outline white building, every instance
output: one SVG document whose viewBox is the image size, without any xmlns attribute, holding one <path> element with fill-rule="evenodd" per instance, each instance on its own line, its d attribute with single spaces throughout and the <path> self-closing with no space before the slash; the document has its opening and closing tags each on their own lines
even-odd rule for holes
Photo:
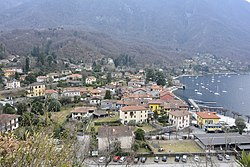
<svg viewBox="0 0 250 167">
<path fill-rule="evenodd" d="M 19 116 L 18 115 L 10 114 L 0 114 L 0 132 L 5 132 L 12 131 L 18 128 L 19 127 L 19 123 L 18 120 Z"/>
<path fill-rule="evenodd" d="M 145 107 L 141 106 L 124 106 L 126 107 L 122 107 L 119 112 L 119 116 L 121 120 L 122 123 L 125 124 L 130 123 L 128 122 L 142 123 L 147 121 L 148 117 L 148 111 Z"/>
<path fill-rule="evenodd" d="M 81 95 L 80 90 L 79 89 L 71 88 L 67 88 L 63 90 L 62 95 L 62 96 L 69 97 L 73 97 L 77 96 L 80 97 Z"/>
<path fill-rule="evenodd" d="M 175 110 L 177 111 L 173 111 L 169 112 L 169 119 L 172 125 L 176 126 L 176 129 L 182 129 L 188 127 L 189 127 L 190 123 L 190 113 L 186 110 Z"/>
<path fill-rule="evenodd" d="M 90 76 L 86 78 L 85 83 L 88 84 L 94 84 L 92 83 L 96 82 L 96 77 L 92 76 Z"/>
<path fill-rule="evenodd" d="M 72 120 L 76 120 L 80 121 L 81 120 L 84 118 L 88 118 L 93 115 L 93 114 L 96 110 L 96 108 L 94 107 L 75 107 L 77 108 L 73 108 L 75 109 L 71 111 Z"/>
<path fill-rule="evenodd" d="M 38 76 L 36 79 L 37 82 L 42 83 L 43 83 L 47 82 L 48 78 L 47 76 Z"/>
<path fill-rule="evenodd" d="M 94 97 L 90 99 L 90 104 L 93 105 L 101 105 L 101 98 L 95 97 Z"/>
<path fill-rule="evenodd" d="M 97 135 L 98 143 L 98 148 L 99 152 L 113 152 L 111 151 L 117 147 L 117 146 L 124 150 L 126 150 L 130 151 L 132 147 L 132 145 L 134 141 L 134 136 L 133 132 L 130 127 L 126 126 L 103 126 L 98 129 L 98 137 Z"/>
<path fill-rule="evenodd" d="M 11 89 L 20 88 L 20 81 L 14 80 L 13 81 L 7 82 L 6 85 L 6 89 Z"/>
</svg>

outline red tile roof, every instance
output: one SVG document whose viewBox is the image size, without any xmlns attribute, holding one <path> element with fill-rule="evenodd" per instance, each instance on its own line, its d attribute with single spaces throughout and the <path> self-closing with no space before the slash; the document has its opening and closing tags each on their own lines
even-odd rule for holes
<svg viewBox="0 0 250 167">
<path fill-rule="evenodd" d="M 172 111 L 168 114 L 175 116 L 176 117 L 181 117 L 186 116 L 191 114 L 186 110 L 177 110 L 176 111 Z"/>
<path fill-rule="evenodd" d="M 52 90 L 47 90 L 46 89 L 45 94 L 48 94 L 59 93 L 55 90 L 54 90 L 50 89 Z"/>
<path fill-rule="evenodd" d="M 121 111 L 125 112 L 126 111 L 141 111 L 148 110 L 143 106 L 124 106 L 126 107 L 122 107 L 121 110 Z"/>
<path fill-rule="evenodd" d="M 19 115 L 11 114 L 0 114 L 0 124 L 4 124 L 10 121 L 19 117 L 21 117 Z"/>
<path fill-rule="evenodd" d="M 215 114 L 217 113 L 213 112 L 197 112 L 196 114 L 203 119 L 220 119 L 220 117 Z"/>
<path fill-rule="evenodd" d="M 78 107 L 74 108 L 71 112 L 72 113 L 86 113 L 90 111 L 94 111 L 97 109 L 94 107 Z"/>
</svg>

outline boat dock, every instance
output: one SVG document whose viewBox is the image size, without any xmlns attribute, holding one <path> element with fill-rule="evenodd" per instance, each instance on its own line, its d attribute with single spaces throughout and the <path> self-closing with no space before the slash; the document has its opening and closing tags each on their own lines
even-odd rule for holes
<svg viewBox="0 0 250 167">
<path fill-rule="evenodd" d="M 217 106 L 207 106 L 210 104 L 216 104 L 216 102 L 208 102 L 192 99 L 188 99 L 188 101 L 193 108 L 193 109 L 197 111 L 201 111 L 201 108 L 217 110 L 219 110 L 223 109 L 223 107 Z"/>
</svg>

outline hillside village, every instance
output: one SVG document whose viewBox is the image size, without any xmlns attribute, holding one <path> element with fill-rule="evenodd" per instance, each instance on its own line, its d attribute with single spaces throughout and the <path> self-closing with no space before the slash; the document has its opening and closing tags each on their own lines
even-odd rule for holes
<svg viewBox="0 0 250 167">
<path fill-rule="evenodd" d="M 60 71 L 37 73 L 30 68 L 10 67 L 3 66 L 2 70 L 1 81 L 3 88 L 0 92 L 1 102 L 0 100 L 1 112 L 0 117 L 1 133 L 14 132 L 20 135 L 25 131 L 29 131 L 34 132 L 42 127 L 46 127 L 52 130 L 54 138 L 58 140 L 63 140 L 65 135 L 73 135 L 75 130 L 78 136 L 82 136 L 87 142 L 83 145 L 88 157 L 94 157 L 98 156 L 99 160 L 93 161 L 91 158 L 86 161 L 90 164 L 97 163 L 109 163 L 108 158 L 118 156 L 114 163 L 120 162 L 120 158 L 124 155 L 130 155 L 131 158 L 157 155 L 158 158 L 167 155 L 175 156 L 182 155 L 200 155 L 209 156 L 221 151 L 221 154 L 233 154 L 233 147 L 242 150 L 242 147 L 250 144 L 250 140 L 245 136 L 240 137 L 239 134 L 232 133 L 230 140 L 236 140 L 229 149 L 226 142 L 217 143 L 216 136 L 224 132 L 224 128 L 226 124 L 221 122 L 221 116 L 215 112 L 207 110 L 201 111 L 190 111 L 190 105 L 181 99 L 174 95 L 173 90 L 180 88 L 185 88 L 179 82 L 168 75 L 164 74 L 163 69 L 135 69 L 125 66 L 117 68 L 113 59 L 110 58 L 101 60 L 107 63 L 100 64 L 95 62 L 92 64 L 79 64 L 67 63 L 67 68 Z M 208 144 L 205 140 L 204 136 L 215 138 L 215 142 Z M 136 160 L 127 160 L 127 163 L 137 163 Z M 67 131 L 67 128 L 71 129 L 71 133 Z M 154 159 L 155 163 L 160 160 Z M 29 128 L 36 127 L 35 130 Z M 26 60 L 26 66 L 29 64 Z M 227 138 L 229 136 L 221 135 Z M 206 153 L 209 149 L 209 155 Z M 139 160 L 143 163 L 144 160 Z"/>
</svg>

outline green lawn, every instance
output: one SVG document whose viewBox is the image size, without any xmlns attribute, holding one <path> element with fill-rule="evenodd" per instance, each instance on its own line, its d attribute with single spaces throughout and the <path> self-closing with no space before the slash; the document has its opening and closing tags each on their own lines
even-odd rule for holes
<svg viewBox="0 0 250 167">
<path fill-rule="evenodd" d="M 56 123 L 62 124 L 66 119 L 67 115 L 69 115 L 71 110 L 72 110 L 72 107 L 62 107 L 61 111 L 60 112 L 56 112 L 52 113 L 52 117 L 53 121 L 58 122 Z"/>
<path fill-rule="evenodd" d="M 119 118 L 119 116 L 113 116 L 115 117 L 110 117 L 100 118 L 94 121 L 95 122 L 114 122 L 118 120 Z"/>
<path fill-rule="evenodd" d="M 160 153 L 195 153 L 204 152 L 204 150 L 199 147 L 194 140 L 158 140 L 150 141 L 149 142 L 149 143 L 154 152 L 157 153 L 159 149 L 154 147 L 158 145 L 158 146 L 163 148 L 164 150 L 164 151 Z"/>
<path fill-rule="evenodd" d="M 137 129 L 142 129 L 146 132 L 148 132 L 156 130 L 155 128 L 148 124 L 143 124 L 143 126 L 141 127 L 136 127 L 135 131 Z"/>
</svg>

